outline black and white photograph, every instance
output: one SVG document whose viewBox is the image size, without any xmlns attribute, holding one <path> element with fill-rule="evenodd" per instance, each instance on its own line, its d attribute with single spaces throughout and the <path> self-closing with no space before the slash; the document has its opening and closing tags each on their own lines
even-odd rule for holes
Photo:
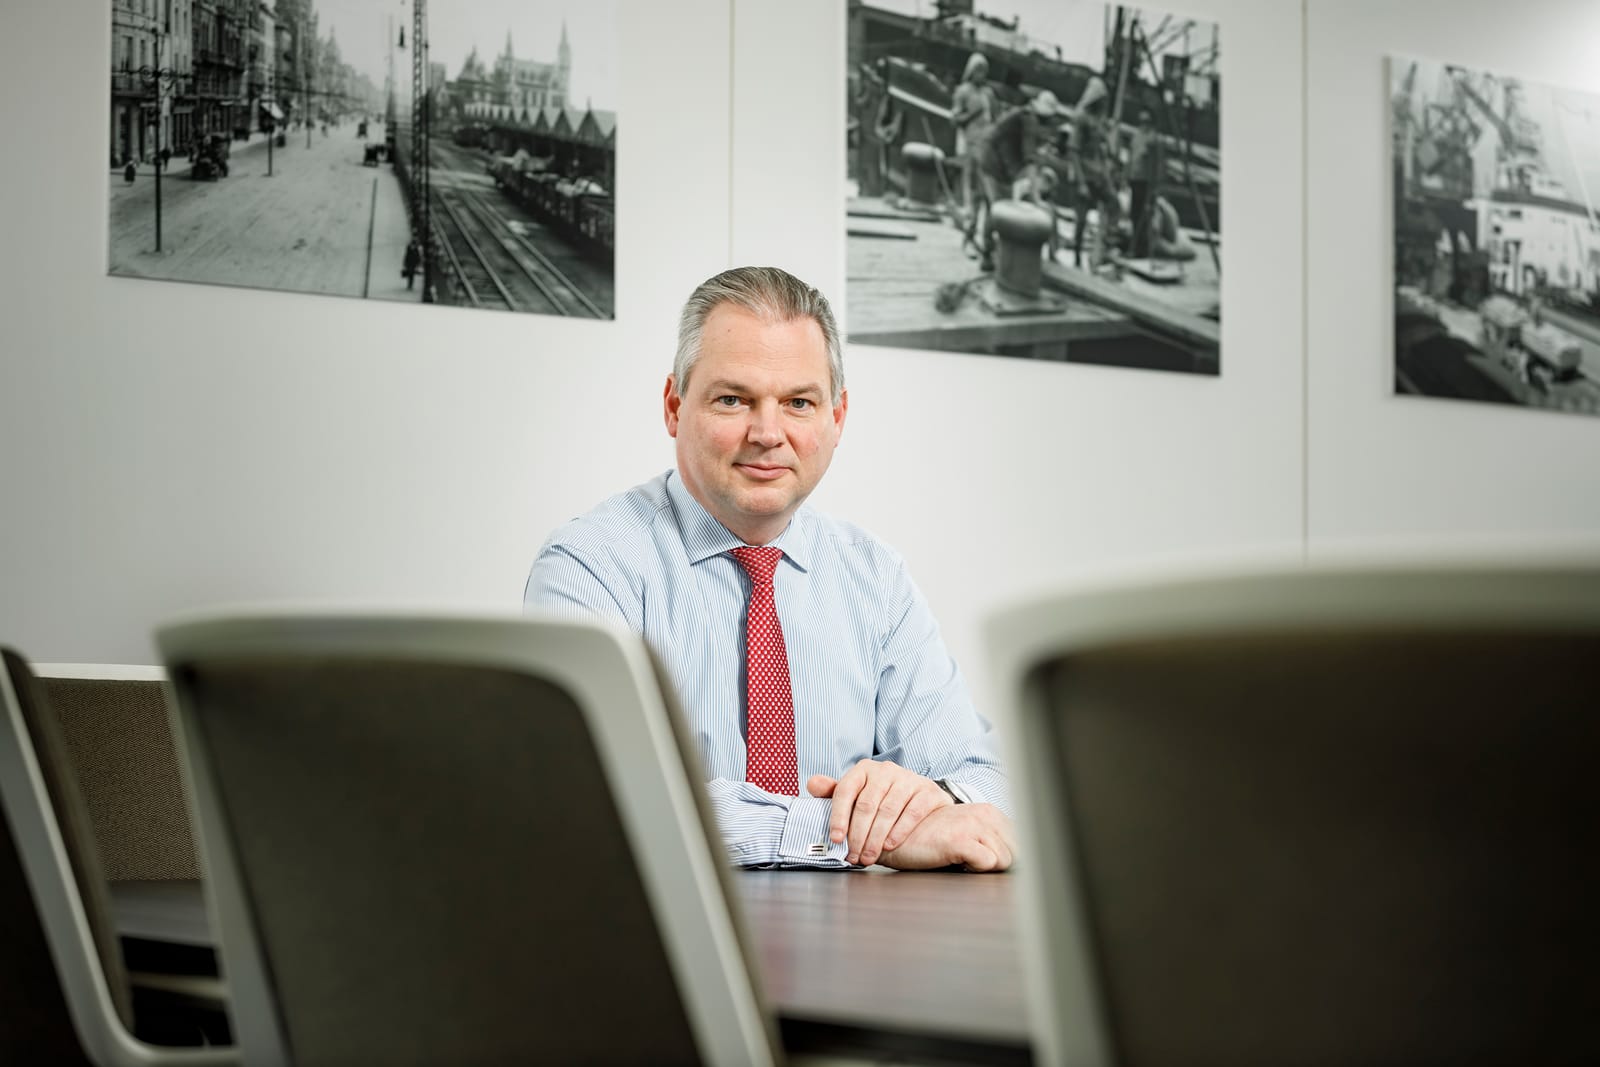
<svg viewBox="0 0 1600 1067">
<path fill-rule="evenodd" d="M 112 0 L 108 272 L 117 276 L 602 319 L 614 319 L 615 156 L 617 136 L 614 0 Z"/>
<path fill-rule="evenodd" d="M 855 343 L 1216 375 L 1220 373 L 1221 188 L 1219 27 L 1216 23 L 1152 8 L 1062 0 L 848 0 L 846 333 Z"/>
<path fill-rule="evenodd" d="M 1394 389 L 1399 394 L 1488 402 L 1594 415 L 1600 413 L 1600 224 L 1594 197 L 1600 194 L 1600 96 L 1473 68 L 1414 58 L 1389 58 L 1394 188 Z"/>
</svg>

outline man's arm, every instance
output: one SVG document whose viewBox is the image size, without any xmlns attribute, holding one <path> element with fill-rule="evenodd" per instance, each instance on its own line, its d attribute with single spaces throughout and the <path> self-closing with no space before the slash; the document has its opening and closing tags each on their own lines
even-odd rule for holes
<svg viewBox="0 0 1600 1067">
<path fill-rule="evenodd" d="M 847 845 L 846 858 L 858 863 L 888 862 L 888 856 L 909 843 L 925 821 L 959 801 L 989 809 L 984 819 L 1002 821 L 1009 829 L 1009 799 L 992 728 L 974 709 L 959 671 L 945 648 L 928 605 L 900 564 L 886 593 L 886 633 L 881 647 L 874 759 L 861 761 L 837 780 L 818 775 L 807 784 L 810 793 L 832 799 L 830 837 Z M 968 813 L 959 818 L 941 817 L 945 826 L 971 828 L 975 816 Z"/>
<path fill-rule="evenodd" d="M 829 801 L 812 797 L 787 797 L 768 793 L 747 782 L 715 777 L 705 784 L 730 862 L 739 866 L 846 867 L 845 846 L 828 840 Z M 644 625 L 637 596 L 615 568 L 563 545 L 551 545 L 542 550 L 533 565 L 524 593 L 524 610 L 542 610 L 575 617 L 599 617 L 621 623 L 639 634 Z"/>
</svg>

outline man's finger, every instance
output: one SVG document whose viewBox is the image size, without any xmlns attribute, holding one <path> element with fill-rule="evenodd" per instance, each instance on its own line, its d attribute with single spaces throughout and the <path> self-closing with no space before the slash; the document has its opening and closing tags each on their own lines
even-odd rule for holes
<svg viewBox="0 0 1600 1067">
<path fill-rule="evenodd" d="M 985 872 L 999 869 L 999 858 L 995 851 L 983 842 L 975 839 L 966 845 L 964 850 L 966 854 L 964 864 L 968 870 L 976 872 Z"/>
<path fill-rule="evenodd" d="M 864 865 L 873 864 L 883 850 L 886 839 L 893 828 L 897 827 L 915 796 L 916 788 L 915 781 L 908 776 L 901 776 L 887 792 L 875 815 L 864 841 L 859 861 Z"/>
<path fill-rule="evenodd" d="M 890 789 L 891 780 L 888 775 L 881 773 L 875 775 L 869 775 L 850 810 L 847 857 L 851 863 L 858 862 L 875 817 Z"/>
<path fill-rule="evenodd" d="M 927 790 L 919 790 L 907 804 L 884 841 L 884 849 L 898 848 L 927 816 L 940 807 L 953 803 L 942 791 L 935 788 L 931 793 Z"/>
<path fill-rule="evenodd" d="M 857 795 L 866 781 L 866 761 L 861 761 L 837 781 L 832 795 L 833 803 L 830 814 L 830 840 L 834 843 L 842 843 L 845 839 L 851 819 L 851 814 Z"/>
<path fill-rule="evenodd" d="M 837 780 L 825 775 L 819 774 L 810 777 L 807 782 L 807 790 L 813 797 L 822 798 L 827 798 L 832 795 L 837 784 Z"/>
</svg>

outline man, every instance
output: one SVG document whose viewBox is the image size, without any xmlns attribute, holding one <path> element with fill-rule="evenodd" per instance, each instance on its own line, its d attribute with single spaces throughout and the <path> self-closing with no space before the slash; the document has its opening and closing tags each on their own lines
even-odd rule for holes
<svg viewBox="0 0 1600 1067">
<path fill-rule="evenodd" d="M 1096 242 L 1091 248 L 1089 268 L 1094 269 L 1100 262 L 1116 229 L 1120 211 L 1115 170 L 1113 131 L 1107 108 L 1109 101 L 1108 92 L 1102 78 L 1090 77 L 1079 100 L 1074 120 L 1073 145 L 1076 176 L 1073 241 L 1075 266 L 1083 267 L 1082 248 L 1089 208 L 1094 207 L 1098 213 Z"/>
<path fill-rule="evenodd" d="M 1028 103 L 1011 109 L 994 122 L 978 148 L 978 170 L 982 192 L 979 208 L 974 217 L 976 232 L 980 240 L 981 270 L 993 270 L 994 238 L 990 232 L 989 210 L 995 201 L 1012 198 L 1016 182 L 1025 176 L 1031 178 L 1027 198 L 1042 205 L 1042 179 L 1039 174 L 1040 151 L 1043 145 L 1042 122 L 1060 116 L 1063 110 L 1053 92 L 1041 89 Z"/>
<path fill-rule="evenodd" d="M 972 870 L 1004 870 L 1012 861 L 1013 832 L 1005 810 L 1006 788 L 989 725 L 974 709 L 925 603 L 897 554 L 864 531 L 803 506 L 829 465 L 848 412 L 839 336 L 829 305 L 820 293 L 777 268 L 746 267 L 720 273 L 695 289 L 682 312 L 676 360 L 662 397 L 665 426 L 676 443 L 677 468 L 610 500 L 558 530 L 538 553 L 524 600 L 531 609 L 594 614 L 622 622 L 645 637 L 675 682 L 709 779 L 708 789 L 730 857 L 738 865 L 839 867 L 877 862 L 904 869 L 963 865 Z"/>
<path fill-rule="evenodd" d="M 1132 138 L 1129 155 L 1128 173 L 1130 194 L 1130 214 L 1133 225 L 1132 252 L 1133 257 L 1149 256 L 1151 222 L 1155 196 L 1161 194 L 1161 182 L 1165 167 L 1163 141 L 1154 127 L 1152 112 L 1142 108 L 1138 117 L 1138 126 Z"/>
<path fill-rule="evenodd" d="M 956 129 L 955 146 L 962 172 L 962 208 L 969 213 L 974 210 L 979 194 L 977 187 L 978 152 L 993 120 L 997 102 L 993 88 L 988 83 L 989 62 L 981 52 L 973 52 L 968 58 L 961 82 L 954 91 L 951 117 Z"/>
</svg>

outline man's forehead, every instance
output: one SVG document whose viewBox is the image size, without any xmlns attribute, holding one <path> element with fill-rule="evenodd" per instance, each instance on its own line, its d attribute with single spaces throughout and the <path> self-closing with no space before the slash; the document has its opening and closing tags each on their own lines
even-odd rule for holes
<svg viewBox="0 0 1600 1067">
<path fill-rule="evenodd" d="M 809 387 L 825 393 L 832 378 L 826 343 L 818 323 L 806 315 L 783 321 L 768 318 L 736 306 L 722 305 L 713 311 L 714 317 L 729 307 L 733 313 L 718 322 L 708 319 L 702 335 L 700 353 L 689 376 L 697 383 L 717 383 L 769 387 L 779 382 L 786 391 L 796 392 Z"/>
</svg>

